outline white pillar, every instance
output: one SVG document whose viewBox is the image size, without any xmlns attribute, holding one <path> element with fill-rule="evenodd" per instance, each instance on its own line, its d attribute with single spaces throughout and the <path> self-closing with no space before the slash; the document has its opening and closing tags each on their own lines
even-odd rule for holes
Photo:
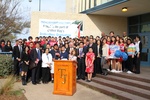
<svg viewBox="0 0 150 100">
<path fill-rule="evenodd" d="M 91 0 L 91 8 L 95 7 L 94 6 L 94 0 Z"/>
<path fill-rule="evenodd" d="M 86 3 L 85 5 L 85 0 L 82 0 L 82 11 L 86 10 L 85 7 Z"/>
<path fill-rule="evenodd" d="M 79 12 L 83 11 L 82 10 L 82 0 L 80 0 L 79 5 Z"/>
<path fill-rule="evenodd" d="M 101 0 L 97 0 L 97 5 L 100 5 L 101 4 Z"/>
<path fill-rule="evenodd" d="M 86 10 L 89 9 L 89 0 L 86 0 Z"/>
</svg>

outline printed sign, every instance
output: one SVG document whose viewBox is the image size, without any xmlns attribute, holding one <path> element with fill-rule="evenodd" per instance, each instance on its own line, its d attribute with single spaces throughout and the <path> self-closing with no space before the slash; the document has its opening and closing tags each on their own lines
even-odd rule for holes
<svg viewBox="0 0 150 100">
<path fill-rule="evenodd" d="M 81 33 L 82 35 L 82 29 L 83 23 L 82 21 L 74 20 L 54 20 L 44 19 L 40 19 L 39 22 L 39 36 L 51 36 L 56 37 L 60 36 L 64 37 L 68 36 L 73 38 L 79 36 Z"/>
</svg>

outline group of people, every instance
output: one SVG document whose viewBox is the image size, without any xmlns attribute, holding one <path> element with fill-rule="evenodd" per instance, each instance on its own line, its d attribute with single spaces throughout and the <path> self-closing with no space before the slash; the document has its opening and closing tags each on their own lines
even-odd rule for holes
<svg viewBox="0 0 150 100">
<path fill-rule="evenodd" d="M 134 40 L 133 40 L 127 36 L 126 32 L 123 32 L 123 36 L 115 35 L 113 31 L 111 31 L 108 36 L 104 33 L 101 33 L 101 36 L 96 36 L 95 39 L 93 35 L 88 36 L 84 36 L 79 38 L 61 37 L 62 36 L 56 37 L 52 37 L 50 36 L 46 37 L 44 36 L 36 37 L 34 42 L 32 36 L 28 37 L 28 41 L 27 39 L 20 39 L 16 40 L 16 44 L 12 49 L 11 43 L 9 40 L 5 45 L 5 41 L 1 41 L 1 43 L 0 47 L 2 51 L 13 52 L 12 55 L 14 59 L 14 74 L 18 76 L 19 76 L 21 72 L 22 85 L 26 85 L 29 78 L 31 78 L 32 84 L 37 85 L 35 84 L 40 84 L 40 80 L 44 84 L 48 83 L 49 81 L 54 82 L 54 60 L 72 60 L 77 62 L 77 80 L 81 79 L 85 81 L 85 76 L 87 76 L 86 82 L 91 82 L 92 78 L 96 76 L 96 74 L 104 74 L 103 69 L 106 65 L 108 66 L 107 70 L 109 70 L 112 72 L 120 72 L 124 71 L 128 73 L 133 73 L 140 74 L 140 57 L 142 48 L 142 44 L 140 41 L 140 37 L 137 35 Z M 121 52 L 125 52 L 128 56 L 128 58 L 125 62 L 122 57 L 116 58 L 110 58 L 110 55 L 116 51 L 111 52 L 110 47 L 111 45 L 115 45 L 119 46 L 119 50 L 121 50 Z"/>
</svg>

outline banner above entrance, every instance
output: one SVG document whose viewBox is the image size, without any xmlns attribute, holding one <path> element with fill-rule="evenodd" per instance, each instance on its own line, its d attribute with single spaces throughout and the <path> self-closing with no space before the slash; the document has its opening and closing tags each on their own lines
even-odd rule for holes
<svg viewBox="0 0 150 100">
<path fill-rule="evenodd" d="M 60 36 L 64 37 L 68 36 L 73 38 L 76 37 L 80 37 L 81 34 L 82 36 L 83 30 L 83 22 L 78 20 L 54 20 L 44 19 L 40 19 L 39 22 L 39 36 L 49 36 L 56 37 Z"/>
</svg>

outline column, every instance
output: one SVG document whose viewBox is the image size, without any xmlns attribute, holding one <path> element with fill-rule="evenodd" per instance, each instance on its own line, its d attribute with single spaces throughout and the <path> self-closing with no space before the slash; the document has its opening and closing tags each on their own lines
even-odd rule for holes
<svg viewBox="0 0 150 100">
<path fill-rule="evenodd" d="M 85 5 L 85 0 L 82 0 L 82 11 L 86 10 L 85 7 L 86 3 Z"/>
<path fill-rule="evenodd" d="M 91 2 L 91 8 L 95 7 L 94 6 L 94 0 L 90 0 Z"/>
<path fill-rule="evenodd" d="M 97 0 L 97 5 L 101 5 L 101 0 Z"/>
<path fill-rule="evenodd" d="M 89 1 L 91 0 L 86 0 L 86 10 L 89 9 Z"/>
<path fill-rule="evenodd" d="M 76 0 L 76 13 L 77 13 L 81 12 L 79 10 L 80 5 L 79 0 Z"/>
<path fill-rule="evenodd" d="M 79 12 L 83 11 L 82 10 L 82 0 L 80 0 L 79 3 Z"/>
</svg>

